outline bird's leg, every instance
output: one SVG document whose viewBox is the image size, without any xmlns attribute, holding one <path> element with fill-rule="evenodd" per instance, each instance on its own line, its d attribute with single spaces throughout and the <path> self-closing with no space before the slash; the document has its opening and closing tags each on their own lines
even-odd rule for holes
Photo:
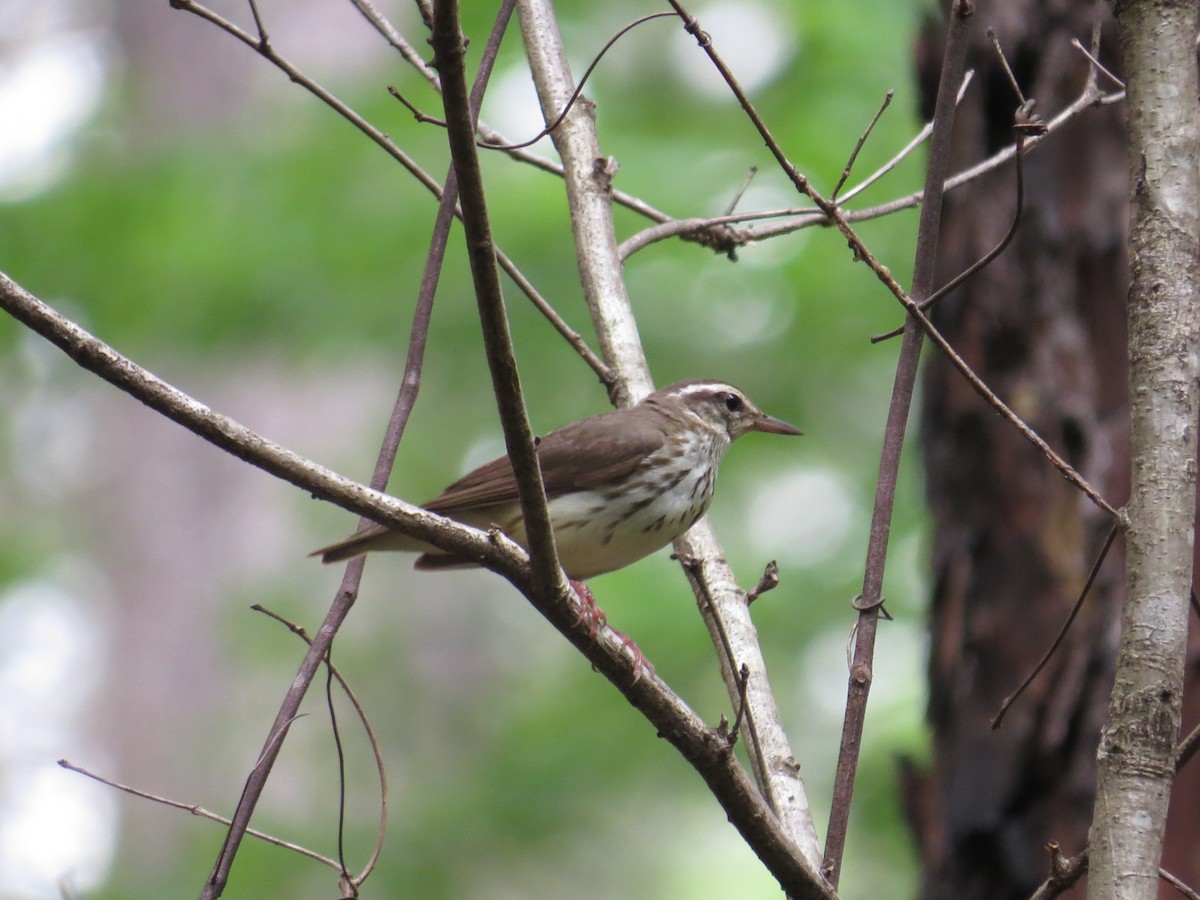
<svg viewBox="0 0 1200 900">
<path fill-rule="evenodd" d="M 654 666 L 643 653 L 631 637 L 609 626 L 614 635 L 621 640 L 622 650 L 628 650 L 633 659 L 633 682 L 636 683 L 640 678 L 644 670 L 654 673 Z"/>
<path fill-rule="evenodd" d="M 584 582 L 571 580 L 570 583 L 580 602 L 580 607 L 577 614 L 579 623 L 587 622 L 589 638 L 594 641 L 597 637 L 601 627 L 607 626 L 606 614 L 597 605 L 592 591 Z M 654 668 L 631 637 L 608 626 L 615 636 L 620 639 L 623 650 L 628 650 L 634 661 L 634 683 L 639 680 L 644 670 L 654 672 Z"/>
<path fill-rule="evenodd" d="M 577 623 L 587 623 L 589 638 L 594 641 L 598 635 L 599 629 L 607 623 L 606 614 L 597 606 L 592 590 L 582 581 L 578 581 L 571 579 L 570 583 L 579 601 L 579 608 L 577 612 Z"/>
</svg>

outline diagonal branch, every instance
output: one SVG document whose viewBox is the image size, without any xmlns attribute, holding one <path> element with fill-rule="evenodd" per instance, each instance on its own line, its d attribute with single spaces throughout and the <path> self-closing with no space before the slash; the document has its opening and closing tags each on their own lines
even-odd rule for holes
<svg viewBox="0 0 1200 900">
<path fill-rule="evenodd" d="M 674 545 L 710 630 L 733 707 L 741 704 L 740 666 L 747 663 L 751 673 L 745 690 L 746 736 L 755 778 L 790 838 L 798 843 L 814 873 L 819 865 L 819 848 L 803 784 L 782 726 L 746 600 L 705 517 Z M 597 136 L 593 104 L 583 97 L 551 135 L 563 163 L 581 281 L 605 357 L 617 375 L 613 401 L 625 406 L 651 390 L 651 377 L 621 273 L 610 198 L 611 180 Z M 545 120 L 552 121 L 575 91 L 550 0 L 521 0 L 518 8 L 527 51 Z M 725 653 L 726 640 L 733 654 Z"/>
<path fill-rule="evenodd" d="M 885 432 L 865 566 L 861 605 L 855 632 L 855 643 L 825 856 L 826 871 L 836 886 L 841 868 L 867 703 L 872 677 L 873 656 L 892 513 L 901 454 L 918 369 L 923 333 L 914 315 L 905 323 Z M 949 170 L 950 144 L 956 104 L 956 89 L 962 78 L 972 9 L 969 0 L 953 0 L 933 121 L 913 278 L 913 294 L 921 298 L 932 292 L 943 191 Z"/>
<path fill-rule="evenodd" d="M 56 764 L 64 769 L 71 771 L 130 795 L 179 810 L 228 826 L 231 820 L 198 805 L 170 799 L 111 779 L 73 763 L 66 759 L 59 759 Z M 338 861 L 308 848 L 255 829 L 248 829 L 247 834 L 271 844 L 297 853 L 320 863 L 336 871 L 340 871 L 341 867 Z"/>
<path fill-rule="evenodd" d="M 476 146 L 464 64 L 466 45 L 460 26 L 457 0 L 435 0 L 431 43 L 435 51 L 434 65 L 441 75 L 448 138 L 460 191 L 468 255 L 483 330 L 484 344 L 508 452 L 516 478 L 521 511 L 532 562 L 533 585 L 539 593 L 563 592 L 567 587 L 559 563 L 533 434 L 525 408 L 499 276 Z"/>
<path fill-rule="evenodd" d="M 366 560 L 360 556 L 348 562 L 325 621 L 302 662 L 299 672 L 290 685 L 266 739 L 259 761 L 248 776 L 230 826 L 203 893 L 218 897 L 227 882 L 234 859 L 281 747 L 286 727 L 294 718 L 316 672 L 316 663 L 322 659 L 329 660 L 333 639 L 357 598 Z M 402 382 L 377 459 L 371 482 L 372 489 L 382 491 L 388 483 L 397 451 L 418 391 L 433 301 L 457 194 L 452 169 L 440 194 L 439 205 L 432 242 L 414 314 L 409 347 Z M 510 0 L 501 9 L 484 53 L 472 98 L 473 110 L 476 115 L 512 11 Z M 252 7 L 264 50 L 269 46 L 256 5 Z M 360 529 L 373 524 L 369 518 L 360 520 Z M 344 816 L 344 806 L 339 808 L 339 814 Z"/>
<path fill-rule="evenodd" d="M 608 628 L 595 635 L 573 612 L 570 592 L 548 595 L 535 591 L 528 554 L 500 532 L 486 533 L 454 522 L 358 484 L 276 444 L 211 409 L 146 371 L 56 312 L 0 272 L 0 308 L 54 344 L 82 366 L 211 443 L 314 496 L 476 562 L 504 577 L 531 600 L 536 609 L 603 675 L 700 774 L 732 822 L 791 897 L 831 900 L 834 895 L 805 864 L 799 846 L 787 835 L 731 752 L 725 735 L 708 725 L 652 671 L 633 679 L 633 664 L 621 639 Z M 313 646 L 325 637 L 319 632 Z"/>
<path fill-rule="evenodd" d="M 195 0 L 170 0 L 173 7 L 193 14 L 213 24 L 253 50 L 279 69 L 294 83 L 308 91 L 332 109 L 399 163 L 436 197 L 442 197 L 442 185 L 383 132 L 346 103 L 309 77 L 286 58 L 279 54 L 272 45 L 261 37 L 257 38 Z M 536 290 L 513 263 L 498 247 L 496 253 L 500 265 L 548 321 L 571 345 L 606 384 L 610 382 L 611 377 L 604 363 Z M 455 215 L 460 216 L 460 211 L 456 208 Z"/>
</svg>

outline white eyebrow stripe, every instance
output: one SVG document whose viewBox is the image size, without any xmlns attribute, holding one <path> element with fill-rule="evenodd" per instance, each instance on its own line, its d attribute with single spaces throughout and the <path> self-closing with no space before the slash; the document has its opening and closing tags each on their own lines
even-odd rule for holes
<svg viewBox="0 0 1200 900">
<path fill-rule="evenodd" d="M 715 393 L 723 391 L 731 391 L 740 395 L 740 392 L 735 389 L 730 385 L 717 382 L 702 382 L 683 386 L 672 392 L 676 396 L 686 396 L 694 394 L 711 393 Z"/>
</svg>

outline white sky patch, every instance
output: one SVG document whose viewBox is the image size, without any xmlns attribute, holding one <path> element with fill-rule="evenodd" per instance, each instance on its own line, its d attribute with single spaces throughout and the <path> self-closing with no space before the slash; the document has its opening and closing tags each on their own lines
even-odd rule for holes
<svg viewBox="0 0 1200 900">
<path fill-rule="evenodd" d="M 924 691 L 923 668 L 925 656 L 925 637 L 920 622 L 898 620 L 880 623 L 874 660 L 875 677 L 871 691 L 872 714 L 895 714 L 920 716 Z M 847 628 L 835 627 L 824 631 L 810 643 L 797 674 L 809 704 L 817 704 L 832 720 L 841 718 L 844 710 L 850 655 L 853 650 L 851 620 L 847 617 Z"/>
<path fill-rule="evenodd" d="M 65 171 L 70 161 L 69 141 L 96 109 L 102 97 L 108 68 L 103 49 L 103 32 L 80 31 L 53 35 L 33 42 L 10 58 L 0 61 L 0 135 L 0 200 L 17 200 L 27 198 L 51 186 Z"/>
<path fill-rule="evenodd" d="M 0 820 L 0 881 L 5 887 L 5 897 L 36 898 L 58 898 L 96 889 L 105 880 L 115 849 L 117 811 L 111 790 L 48 762 L 26 769 L 12 769 L 1 788 L 4 795 L 4 812 Z"/>
<path fill-rule="evenodd" d="M 762 554 L 798 566 L 816 565 L 844 550 L 856 522 L 863 519 L 865 511 L 850 480 L 834 469 L 819 467 L 793 468 L 777 478 L 768 479 L 752 493 L 745 508 L 745 529 L 753 546 Z"/>
<path fill-rule="evenodd" d="M 545 128 L 538 98 L 528 68 L 518 66 L 498 72 L 490 81 L 481 115 L 490 125 L 502 133 L 509 142 L 519 143 L 529 140 Z M 549 137 L 543 137 L 529 149 L 555 157 L 556 153 Z"/>
<path fill-rule="evenodd" d="M 704 319 L 713 326 L 711 330 L 706 329 L 706 333 L 714 337 L 713 345 L 725 348 L 763 343 L 777 336 L 788 327 L 795 311 L 779 297 L 761 293 L 736 296 L 728 302 L 712 304 L 704 309 Z"/>
<path fill-rule="evenodd" d="M 751 91 L 768 83 L 779 74 L 789 61 L 797 42 L 792 22 L 770 3 L 734 1 L 702 8 L 693 12 L 703 30 L 709 34 L 718 53 L 745 90 Z M 731 92 L 707 55 L 692 36 L 677 28 L 672 37 L 671 55 L 681 80 L 708 96 L 733 98 Z"/>
<path fill-rule="evenodd" d="M 62 588 L 45 580 L 21 583 L 0 597 L 0 741 L 0 882 L 12 897 L 51 898 L 95 888 L 104 880 L 115 851 L 117 809 L 110 790 L 58 767 L 54 760 L 87 741 L 80 720 L 98 677 L 103 655 L 103 628 L 91 610 Z"/>
</svg>

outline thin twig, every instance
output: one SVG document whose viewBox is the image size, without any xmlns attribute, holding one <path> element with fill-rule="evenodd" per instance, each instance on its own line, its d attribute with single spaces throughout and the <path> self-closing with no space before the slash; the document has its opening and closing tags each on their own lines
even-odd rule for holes
<svg viewBox="0 0 1200 900">
<path fill-rule="evenodd" d="M 1177 745 L 1175 766 L 1177 771 L 1181 769 L 1195 754 L 1200 747 L 1200 725 L 1198 725 Z"/>
<path fill-rule="evenodd" d="M 864 180 L 838 199 L 838 205 L 842 206 L 851 199 L 869 187 L 894 169 L 931 135 L 932 129 L 932 121 L 925 124 L 915 137 L 899 151 L 896 155 Z M 960 104 L 974 76 L 974 70 L 967 70 L 964 75 L 956 96 L 956 104 Z"/>
<path fill-rule="evenodd" d="M 886 93 L 884 99 L 867 127 L 858 139 L 837 182 L 830 194 L 830 202 L 836 202 L 838 194 L 850 175 L 854 164 L 865 143 L 895 96 L 895 90 L 889 89 Z"/>
<path fill-rule="evenodd" d="M 422 59 L 387 20 L 376 11 L 367 0 L 351 0 L 387 41 L 401 53 L 436 90 L 441 91 L 440 81 L 435 70 Z M 649 219 L 661 222 L 668 221 L 672 218 L 666 213 L 656 209 L 639 198 L 614 188 L 612 195 L 613 201 Z M 563 166 L 558 162 L 521 149 L 506 149 L 502 151 L 514 159 L 561 178 L 565 175 Z M 497 148 L 512 146 L 511 142 L 502 134 L 482 121 L 477 121 L 477 129 L 485 144 Z M 441 121 L 437 120 L 438 124 L 445 126 Z"/>
<path fill-rule="evenodd" d="M 993 729 L 999 729 L 1008 710 L 1029 686 L 1057 651 L 1086 599 L 1105 559 L 1120 530 L 1119 525 L 1114 523 L 1069 614 L 1050 646 L 1030 673 L 1021 683 L 1002 703 L 991 724 Z"/>
<path fill-rule="evenodd" d="M 740 731 L 741 725 L 747 714 L 747 700 L 746 696 L 750 678 L 750 670 L 748 665 L 743 663 L 739 671 L 738 681 L 739 689 L 734 721 L 728 735 L 728 742 L 731 749 L 736 745 Z"/>
<path fill-rule="evenodd" d="M 346 798 L 346 764 L 344 747 L 338 722 L 333 690 L 335 679 L 333 674 L 332 645 L 325 658 L 326 669 L 325 692 L 326 707 L 335 748 L 336 766 L 338 777 L 338 801 L 336 835 L 338 857 L 341 874 L 348 879 L 353 879 L 346 865 L 345 842 Z"/>
<path fill-rule="evenodd" d="M 795 215 L 796 221 L 784 221 L 746 231 L 747 240 L 763 240 L 815 225 L 826 226 L 837 223 L 819 209 L 800 209 L 789 211 L 775 211 L 772 215 L 761 218 L 778 218 Z M 1124 91 L 1107 94 L 1085 89 L 1075 100 L 1046 123 L 1046 135 L 1056 132 L 1069 123 L 1082 112 L 1090 107 L 1111 105 L 1125 100 Z M 1008 146 L 989 157 L 951 176 L 945 184 L 948 193 L 1007 163 L 1015 155 L 1015 144 Z M 922 201 L 922 192 L 918 191 L 884 203 L 860 210 L 843 212 L 843 220 L 847 223 L 854 223 L 883 217 L 902 210 L 919 207 Z M 1042 136 L 1029 139 L 1024 146 L 1027 151 L 1046 138 Z M 853 191 L 841 198 L 839 205 L 844 204 Z"/>
<path fill-rule="evenodd" d="M 198 805 L 185 803 L 151 793 L 111 779 L 72 763 L 65 759 L 60 759 L 56 762 L 61 768 L 78 773 L 105 785 L 139 798 L 187 812 L 198 817 L 205 818 L 225 826 L 231 824 L 229 819 Z M 315 851 L 255 829 L 247 829 L 247 834 L 271 844 L 290 850 L 338 871 L 340 867 L 338 861 Z"/>
<path fill-rule="evenodd" d="M 1019 84 L 1014 75 L 993 28 L 989 27 L 986 32 L 989 40 L 991 42 L 1003 69 L 1015 94 L 1017 95 L 1019 104 L 1024 105 L 1026 101 Z"/>
<path fill-rule="evenodd" d="M 919 308 L 924 311 L 946 296 L 969 278 L 990 264 L 1006 249 L 1015 236 L 1020 225 L 1024 203 L 1023 155 L 1020 151 L 1025 138 L 1018 130 L 1016 138 L 1017 152 L 1015 158 L 1016 192 L 1013 219 L 1007 232 L 991 250 L 918 304 Z M 901 325 L 891 331 L 870 337 L 871 343 L 878 343 L 900 335 L 903 329 Z"/>
<path fill-rule="evenodd" d="M 738 190 L 734 194 L 726 208 L 725 215 L 731 215 L 737 207 L 745 193 L 749 188 L 758 171 L 757 166 L 751 166 Z"/>
<path fill-rule="evenodd" d="M 1104 75 L 1122 91 L 1125 89 L 1125 83 L 1101 63 L 1095 55 L 1082 45 L 1078 38 L 1073 38 L 1071 44 L 1088 58 L 1091 63 L 1094 70 Z"/>
<path fill-rule="evenodd" d="M 778 587 L 780 582 L 779 569 L 776 561 L 772 560 L 767 563 L 756 587 L 747 592 L 746 599 L 747 605 L 751 604 L 764 594 Z"/>
<path fill-rule="evenodd" d="M 1171 886 L 1181 895 L 1189 900 L 1200 900 L 1200 893 L 1197 892 L 1176 876 L 1165 869 L 1160 867 L 1159 872 L 1159 878 Z"/>
<path fill-rule="evenodd" d="M 386 833 L 388 801 L 389 795 L 383 753 L 377 736 L 358 697 L 337 667 L 327 657 L 325 664 L 330 674 L 338 683 L 358 716 L 374 758 L 380 786 L 380 809 L 376 843 L 362 870 L 358 875 L 351 878 L 352 884 L 361 885 L 376 865 L 381 854 Z M 256 602 L 250 607 L 253 611 L 261 613 L 281 623 L 307 644 L 312 645 L 312 639 L 304 628 Z"/>
<path fill-rule="evenodd" d="M 745 722 L 750 739 L 747 743 L 747 751 L 753 759 L 751 768 L 757 772 L 765 771 L 767 767 L 758 730 L 755 714 L 746 701 L 749 684 L 749 670 L 745 661 L 738 666 L 737 656 L 724 619 L 720 614 L 711 588 L 704 576 L 703 570 L 694 559 L 681 559 L 676 555 L 689 581 L 694 593 L 700 600 L 706 622 L 710 622 L 719 644 L 721 657 L 731 667 L 737 666 L 735 680 L 735 726 L 740 719 Z M 774 783 L 768 779 L 759 778 L 759 785 L 766 800 L 772 809 L 778 809 L 778 802 L 774 794 Z"/>
<path fill-rule="evenodd" d="M 344 102 L 302 72 L 270 46 L 261 47 L 257 39 L 233 23 L 193 0 L 171 0 L 172 7 L 194 14 L 218 27 L 257 52 L 287 75 L 290 80 L 308 91 L 344 118 L 398 162 L 436 197 L 441 198 L 442 185 L 379 129 L 374 126 Z M 497 254 L 502 268 L 526 294 L 535 306 L 570 343 L 606 384 L 611 378 L 603 362 L 589 350 L 580 335 L 568 326 L 565 322 L 536 291 L 530 291 L 531 284 L 519 271 L 514 262 L 497 248 Z M 456 217 L 462 213 L 456 207 Z"/>
<path fill-rule="evenodd" d="M 402 104 L 413 116 L 416 121 L 423 124 L 432 124 L 444 128 L 445 124 L 444 120 L 439 119 L 424 112 L 417 107 L 410 101 L 392 84 L 387 87 L 389 94 Z"/>
<path fill-rule="evenodd" d="M 367 20 L 401 56 L 421 74 L 436 90 L 440 90 L 440 81 L 435 71 L 387 19 L 367 0 L 349 0 Z"/>
<path fill-rule="evenodd" d="M 290 707 L 286 697 L 284 703 L 268 734 L 267 741 L 243 785 L 241 794 L 218 853 L 216 863 L 199 896 L 203 900 L 209 900 L 221 895 L 228 878 L 229 868 L 249 827 L 249 819 L 258 796 L 292 724 L 305 714 L 296 713 L 284 718 L 284 711 Z M 305 690 L 312 676 L 306 676 Z"/>
<path fill-rule="evenodd" d="M 1114 507 L 1073 467 L 1068 463 L 1033 429 L 991 390 L 958 353 L 912 299 L 904 298 L 903 302 L 911 315 L 947 358 L 960 372 L 976 392 L 999 413 L 1028 441 L 1035 446 L 1064 477 L 1078 488 L 1097 506 L 1119 522 L 1123 521 L 1122 513 Z"/>
<path fill-rule="evenodd" d="M 640 17 L 622 28 L 603 46 L 585 71 L 574 92 L 559 114 L 531 139 L 516 144 L 498 145 L 480 141 L 479 146 L 486 149 L 505 150 L 513 150 L 527 148 L 553 132 L 563 121 L 581 94 L 590 76 L 609 49 L 627 33 L 643 23 L 660 18 L 673 17 L 674 13 L 654 13 Z"/>
</svg>

